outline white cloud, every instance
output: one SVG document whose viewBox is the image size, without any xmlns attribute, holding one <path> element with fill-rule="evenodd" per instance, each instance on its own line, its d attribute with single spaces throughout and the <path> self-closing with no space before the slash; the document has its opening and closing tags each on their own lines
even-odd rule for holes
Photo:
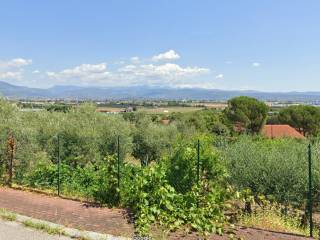
<svg viewBox="0 0 320 240">
<path fill-rule="evenodd" d="M 0 60 L 0 79 L 5 79 L 3 80 L 9 79 L 13 79 L 18 80 L 22 79 L 23 75 L 23 67 L 24 67 L 33 63 L 31 59 L 15 58 L 16 59 L 6 60 Z"/>
<path fill-rule="evenodd" d="M 7 61 L 0 61 L 0 67 L 1 69 L 18 68 L 32 64 L 32 60 L 30 59 L 17 58 Z"/>
<path fill-rule="evenodd" d="M 110 70 L 105 62 L 94 64 L 84 64 L 64 69 L 60 71 L 41 71 L 37 69 L 30 70 L 30 74 L 34 74 L 32 78 L 33 81 L 38 80 L 44 82 L 43 84 L 61 84 L 84 85 L 109 86 L 126 86 L 139 85 L 160 86 L 183 87 L 181 86 L 207 87 L 212 84 L 212 80 L 203 80 L 198 77 L 211 73 L 209 68 L 193 66 L 183 66 L 170 62 L 160 62 L 179 59 L 180 57 L 173 49 L 152 58 L 142 60 L 137 55 L 129 59 L 113 64 Z M 25 67 L 33 63 L 31 59 L 17 58 L 5 61 L 0 59 L 0 79 L 17 80 L 31 83 L 30 79 L 24 79 Z M 44 72 L 49 79 L 44 81 L 42 72 Z M 157 62 L 150 62 L 152 60 Z"/>
<path fill-rule="evenodd" d="M 83 82 L 90 82 L 90 80 L 101 79 L 102 79 L 108 75 L 110 73 L 107 71 L 107 67 L 106 63 L 102 63 L 98 64 L 83 64 L 70 69 L 66 69 L 60 72 L 47 72 L 47 75 L 52 78 L 54 78 L 60 81 L 64 81 L 70 79 L 78 79 L 82 81 Z"/>
<path fill-rule="evenodd" d="M 254 67 L 260 67 L 262 65 L 258 62 L 253 62 L 252 65 Z"/>
<path fill-rule="evenodd" d="M 100 84 L 104 82 L 104 80 L 108 78 L 110 74 L 107 70 L 107 68 L 106 63 L 101 63 L 99 64 L 84 64 L 74 67 L 75 68 L 66 69 L 60 72 L 47 72 L 47 76 L 56 80 L 61 83 L 80 84 L 85 85 L 96 84 Z"/>
<path fill-rule="evenodd" d="M 14 72 L 8 71 L 10 72 L 0 72 L 0 79 L 4 79 L 5 80 L 10 79 L 14 79 L 18 80 L 22 78 L 22 72 L 20 71 Z"/>
<path fill-rule="evenodd" d="M 126 62 L 122 60 L 121 61 L 117 61 L 112 64 L 116 65 L 124 65 Z"/>
<path fill-rule="evenodd" d="M 214 77 L 217 79 L 223 79 L 224 77 L 224 75 L 223 74 L 219 74 Z"/>
<path fill-rule="evenodd" d="M 160 65 L 148 64 L 135 66 L 137 65 L 128 65 L 124 67 L 119 69 L 118 72 L 123 73 L 129 74 L 133 76 L 140 77 L 166 78 L 173 79 L 181 77 L 189 77 L 200 74 L 208 73 L 209 69 L 205 68 L 193 67 L 186 67 L 184 68 L 176 64 L 170 63 L 165 63 L 167 64 Z"/>
<path fill-rule="evenodd" d="M 164 86 L 169 86 L 176 87 L 187 84 L 191 85 L 196 82 L 195 78 L 201 75 L 210 73 L 210 69 L 197 67 L 183 67 L 179 65 L 171 63 L 168 63 L 160 65 L 149 64 L 137 65 L 128 65 L 118 69 L 114 75 L 119 79 L 123 80 L 125 79 L 129 84 L 136 85 L 141 85 Z"/>
<path fill-rule="evenodd" d="M 156 62 L 159 61 L 170 61 L 180 59 L 180 57 L 178 53 L 177 54 L 174 50 L 170 50 L 168 51 L 152 57 L 152 60 Z"/>
<path fill-rule="evenodd" d="M 26 66 L 32 64 L 32 60 L 30 59 L 29 59 L 18 58 L 14 59 L 9 62 L 9 66 L 15 67 L 19 67 Z"/>
<path fill-rule="evenodd" d="M 139 57 L 135 56 L 136 57 L 133 57 L 129 60 L 134 64 L 139 64 L 140 62 L 140 61 Z"/>
<path fill-rule="evenodd" d="M 211 71 L 207 68 L 193 67 L 184 67 L 171 63 L 167 63 L 159 65 L 149 64 L 130 64 L 119 68 L 111 72 L 107 70 L 106 63 L 96 64 L 97 65 L 84 64 L 58 72 L 47 72 L 47 76 L 61 82 L 64 82 L 70 84 L 79 84 L 86 85 L 90 84 L 106 86 L 118 86 L 141 85 L 149 85 L 164 86 L 162 85 L 178 86 L 182 84 L 188 84 L 194 81 L 193 77 L 196 77 L 200 75 L 209 73 Z"/>
</svg>

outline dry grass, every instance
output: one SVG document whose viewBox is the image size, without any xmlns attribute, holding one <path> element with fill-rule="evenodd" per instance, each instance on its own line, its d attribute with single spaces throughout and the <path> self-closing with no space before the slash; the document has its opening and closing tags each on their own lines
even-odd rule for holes
<svg viewBox="0 0 320 240">
<path fill-rule="evenodd" d="M 299 217 L 291 215 L 292 216 L 286 216 L 282 214 L 276 209 L 269 209 L 267 210 L 260 210 L 260 211 L 250 215 L 245 214 L 241 216 L 240 220 L 240 224 L 247 227 L 251 227 L 280 232 L 290 233 L 303 235 L 307 236 L 309 233 L 309 228 L 304 228 L 300 226 L 301 222 Z M 318 234 L 318 230 L 315 230 L 314 236 Z"/>
<path fill-rule="evenodd" d="M 4 209 L 0 209 L 0 216 L 3 220 L 10 221 L 14 221 L 16 220 L 16 216 L 15 214 L 8 211 Z"/>
<path fill-rule="evenodd" d="M 47 233 L 52 235 L 56 235 L 60 234 L 63 235 L 65 234 L 63 230 L 60 228 L 56 227 L 52 227 L 44 223 L 34 222 L 30 220 L 27 220 L 21 223 L 27 227 L 28 227 L 43 231 Z"/>
</svg>

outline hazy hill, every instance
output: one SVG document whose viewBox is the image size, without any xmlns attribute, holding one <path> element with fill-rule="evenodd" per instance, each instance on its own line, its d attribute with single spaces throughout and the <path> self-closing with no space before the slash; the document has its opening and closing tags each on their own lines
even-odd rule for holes
<svg viewBox="0 0 320 240">
<path fill-rule="evenodd" d="M 172 99 L 179 100 L 183 99 L 206 100 L 218 100 L 216 101 L 226 100 L 233 97 L 243 95 L 254 97 L 262 100 L 285 101 L 320 101 L 320 92 L 285 92 L 287 93 L 273 92 L 245 91 L 232 91 L 211 89 L 189 88 L 166 88 L 141 86 L 127 87 L 90 87 L 68 86 L 56 86 L 46 89 L 24 87 L 22 86 L 17 86 L 4 82 L 0 82 L 0 94 L 5 97 L 17 99 L 25 98 L 30 99 L 38 99 L 49 98 L 54 99 L 58 98 L 77 99 L 90 99 L 94 100 L 111 99 Z"/>
</svg>

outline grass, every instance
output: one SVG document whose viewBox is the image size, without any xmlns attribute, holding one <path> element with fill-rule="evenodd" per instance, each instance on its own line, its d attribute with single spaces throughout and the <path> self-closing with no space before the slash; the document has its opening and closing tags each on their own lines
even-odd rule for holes
<svg viewBox="0 0 320 240">
<path fill-rule="evenodd" d="M 90 239 L 84 236 L 82 236 L 75 239 L 79 240 L 90 240 Z"/>
<path fill-rule="evenodd" d="M 15 214 L 8 211 L 4 209 L 0 209 L 0 215 L 1 219 L 8 221 L 14 221 L 16 220 L 16 216 Z"/>
<path fill-rule="evenodd" d="M 257 212 L 250 215 L 244 213 L 240 218 L 240 225 L 248 227 L 252 227 L 279 232 L 291 233 L 296 234 L 308 236 L 309 234 L 309 228 L 305 228 L 301 227 L 301 222 L 299 216 L 286 216 L 282 214 L 277 210 L 271 209 L 266 210 L 262 210 Z M 314 235 L 317 236 L 318 234 L 318 229 L 314 229 Z"/>
<path fill-rule="evenodd" d="M 67 235 L 62 228 L 58 227 L 53 227 L 48 224 L 40 222 L 38 222 L 30 220 L 26 220 L 22 222 L 21 222 L 25 227 L 34 228 L 32 229 L 40 230 L 47 233 L 51 235 L 63 235 L 67 236 Z M 6 221 L 16 221 L 17 219 L 17 215 L 14 213 L 10 212 L 5 209 L 0 208 L 0 218 Z M 81 236 L 77 238 L 74 239 L 81 240 L 89 240 L 91 239 L 85 236 Z"/>
<path fill-rule="evenodd" d="M 27 221 L 23 221 L 22 223 L 24 226 L 32 228 L 43 231 L 49 234 L 53 235 L 60 234 L 64 235 L 64 232 L 61 228 L 57 227 L 52 227 L 47 224 L 38 222 L 36 222 L 29 220 L 25 220 Z"/>
</svg>

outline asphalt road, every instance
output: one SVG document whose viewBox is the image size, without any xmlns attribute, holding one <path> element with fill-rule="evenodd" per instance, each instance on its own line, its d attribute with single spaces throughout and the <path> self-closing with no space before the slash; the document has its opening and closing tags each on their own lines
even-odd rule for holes
<svg viewBox="0 0 320 240">
<path fill-rule="evenodd" d="M 21 224 L 16 222 L 9 222 L 0 220 L 0 240 L 70 240 L 72 239 L 64 236 L 52 235 L 37 230 L 25 227 Z"/>
</svg>

